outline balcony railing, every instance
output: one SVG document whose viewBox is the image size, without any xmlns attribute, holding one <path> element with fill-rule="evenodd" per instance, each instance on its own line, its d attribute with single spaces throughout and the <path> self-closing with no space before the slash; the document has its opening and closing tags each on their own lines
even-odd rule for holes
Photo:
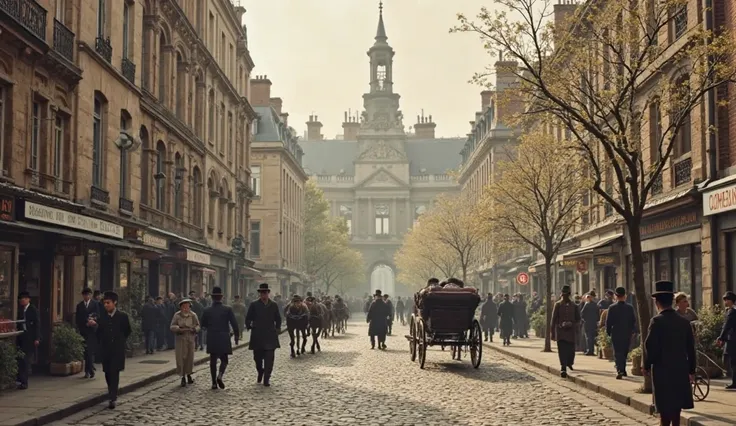
<svg viewBox="0 0 736 426">
<path fill-rule="evenodd" d="M 655 195 L 662 193 L 663 189 L 663 181 L 662 174 L 659 174 L 652 184 L 651 188 L 651 192 L 654 196 Z"/>
<path fill-rule="evenodd" d="M 122 197 L 120 198 L 119 199 L 119 210 L 124 213 L 133 214 L 134 210 L 134 202 L 131 200 Z"/>
<path fill-rule="evenodd" d="M 102 56 L 106 61 L 111 62 L 112 56 L 112 47 L 111 42 L 109 37 L 105 38 L 100 36 L 95 39 L 95 48 L 96 52 Z"/>
<path fill-rule="evenodd" d="M 108 205 L 110 201 L 110 197 L 108 191 L 100 188 L 93 185 L 91 188 L 90 198 L 93 203 Z"/>
<path fill-rule="evenodd" d="M 54 49 L 64 57 L 70 61 L 73 61 L 73 51 L 75 35 L 71 30 L 58 20 L 54 19 Z"/>
<path fill-rule="evenodd" d="M 686 158 L 674 164 L 674 179 L 675 185 L 673 186 L 678 186 L 689 183 L 691 181 L 692 167 L 692 158 Z"/>
<path fill-rule="evenodd" d="M 46 27 L 47 11 L 34 0 L 0 0 L 0 9 L 14 19 L 21 25 L 38 38 L 45 41 L 46 39 Z"/>
<path fill-rule="evenodd" d="M 121 69 L 123 75 L 126 79 L 132 83 L 135 83 L 136 64 L 127 58 L 122 58 Z"/>
</svg>

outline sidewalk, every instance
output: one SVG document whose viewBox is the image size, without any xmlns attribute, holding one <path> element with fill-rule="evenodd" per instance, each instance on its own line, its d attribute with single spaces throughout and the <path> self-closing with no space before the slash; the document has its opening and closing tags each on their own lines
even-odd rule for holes
<svg viewBox="0 0 736 426">
<path fill-rule="evenodd" d="M 84 379 L 83 374 L 65 377 L 41 376 L 32 376 L 29 381 L 29 389 L 21 391 L 10 390 L 0 393 L 0 426 L 42 425 L 61 419 L 81 410 L 88 408 L 106 401 L 107 389 L 101 365 L 97 364 L 97 373 L 94 379 Z M 126 369 L 121 373 L 119 395 L 123 395 L 152 383 L 174 375 L 176 371 L 174 351 L 170 350 L 149 355 L 143 355 L 126 359 Z M 195 365 L 200 365 L 210 361 L 206 351 L 196 351 L 195 356 Z M 248 347 L 249 334 L 245 332 L 243 341 L 237 346 L 233 346 L 234 352 Z"/>
<path fill-rule="evenodd" d="M 645 413 L 649 413 L 649 408 L 652 402 L 652 395 L 637 393 L 643 382 L 643 377 L 631 375 L 631 363 L 627 368 L 629 377 L 616 381 L 613 362 L 576 353 L 574 371 L 568 371 L 569 379 L 581 386 L 597 392 Z M 705 401 L 695 403 L 695 409 L 682 412 L 683 425 L 692 426 L 715 426 L 736 425 L 736 392 L 725 391 L 724 388 L 730 381 L 722 380 L 711 380 L 710 392 Z M 485 343 L 486 347 L 517 359 L 540 369 L 559 375 L 560 367 L 555 343 L 552 342 L 553 353 L 543 353 L 544 339 L 530 338 L 513 340 L 511 346 L 505 347 L 501 345 L 500 339 L 493 343 Z"/>
</svg>

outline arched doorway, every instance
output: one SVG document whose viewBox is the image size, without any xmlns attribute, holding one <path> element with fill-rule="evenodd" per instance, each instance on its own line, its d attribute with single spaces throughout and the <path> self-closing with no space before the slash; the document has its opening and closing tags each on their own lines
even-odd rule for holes
<svg viewBox="0 0 736 426">
<path fill-rule="evenodd" d="M 396 284 L 395 279 L 395 272 L 391 266 L 384 264 L 376 264 L 373 268 L 370 274 L 371 295 L 376 290 L 381 290 L 384 294 L 388 294 L 394 297 Z"/>
</svg>

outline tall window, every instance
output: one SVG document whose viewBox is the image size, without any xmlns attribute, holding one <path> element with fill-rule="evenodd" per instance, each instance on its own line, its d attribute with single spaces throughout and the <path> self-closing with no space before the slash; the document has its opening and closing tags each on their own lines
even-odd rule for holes
<svg viewBox="0 0 736 426">
<path fill-rule="evenodd" d="M 221 103 L 220 105 L 218 118 L 220 121 L 220 127 L 219 142 L 220 140 L 219 152 L 224 155 L 225 151 L 226 140 L 225 104 Z"/>
<path fill-rule="evenodd" d="M 94 100 L 93 125 L 93 147 L 92 182 L 94 186 L 102 188 L 103 172 L 103 107 L 104 109 L 103 103 L 99 96 L 96 96 Z"/>
<path fill-rule="evenodd" d="M 140 172 L 141 180 L 141 204 L 150 205 L 150 201 L 151 169 L 150 156 L 149 152 L 151 148 L 148 132 L 145 126 L 141 126 L 139 132 L 139 136 L 141 143 L 141 159 L 140 164 L 141 168 Z"/>
<path fill-rule="evenodd" d="M 252 190 L 255 197 L 260 197 L 261 193 L 261 166 L 251 166 L 251 180 Z"/>
<path fill-rule="evenodd" d="M 219 208 L 218 229 L 219 233 L 222 234 L 226 231 L 226 214 L 227 204 L 225 198 L 227 195 L 227 188 L 221 185 L 219 189 L 220 198 L 219 200 L 220 204 Z"/>
<path fill-rule="evenodd" d="M 65 16 L 66 14 L 66 0 L 56 0 L 56 19 L 63 24 L 66 24 Z"/>
<path fill-rule="evenodd" d="M 377 66 L 376 75 L 379 90 L 384 90 L 387 76 L 386 70 L 386 66 L 381 64 Z"/>
<path fill-rule="evenodd" d="M 40 138 L 42 115 L 41 104 L 35 100 L 32 105 L 32 121 L 30 155 L 30 161 L 29 168 L 35 172 L 39 171 Z M 34 172 L 33 179 L 34 183 L 38 183 L 38 175 Z"/>
<path fill-rule="evenodd" d="M 53 158 L 52 174 L 55 179 L 55 191 L 63 191 L 63 186 L 64 154 L 64 133 L 65 129 L 64 122 L 64 118 L 57 113 L 55 117 L 54 129 Z"/>
<path fill-rule="evenodd" d="M 165 166 L 166 148 L 163 142 L 159 141 L 156 148 L 156 175 L 154 176 L 156 180 L 156 208 L 161 211 L 164 211 L 165 207 L 165 191 L 166 183 Z"/>
<path fill-rule="evenodd" d="M 183 59 L 180 53 L 177 51 L 176 66 L 176 103 L 175 107 L 176 115 L 180 120 L 185 121 L 185 114 L 186 98 L 187 96 L 185 87 L 186 73 Z"/>
<path fill-rule="evenodd" d="M 195 166 L 192 172 L 192 197 L 191 195 L 192 203 L 192 221 L 194 225 L 198 226 L 202 226 L 202 197 L 201 193 L 202 189 L 202 177 L 199 168 Z"/>
<path fill-rule="evenodd" d="M 0 169 L 5 170 L 5 161 L 4 154 L 5 136 L 6 108 L 8 93 L 7 87 L 0 85 Z"/>
<path fill-rule="evenodd" d="M 164 36 L 162 32 L 159 40 L 158 61 L 159 61 L 158 68 L 158 85 L 159 83 L 158 92 L 158 99 L 160 103 L 165 105 L 167 100 L 166 97 L 166 78 L 167 74 L 166 65 L 166 55 L 164 51 L 164 46 L 166 45 L 166 41 Z"/>
<path fill-rule="evenodd" d="M 346 205 L 341 205 L 340 208 L 340 215 L 346 222 L 348 230 L 348 234 L 352 236 L 352 206 Z"/>
<path fill-rule="evenodd" d="M 209 191 L 209 198 L 208 213 L 207 224 L 210 229 L 214 229 L 216 205 L 217 199 L 217 194 L 214 185 L 214 181 L 212 177 L 210 177 L 207 183 L 207 187 Z"/>
<path fill-rule="evenodd" d="M 675 6 L 671 12 L 670 10 L 670 15 L 672 18 L 670 22 L 672 35 L 671 40 L 673 42 L 683 36 L 687 30 L 688 22 L 687 3 L 680 3 Z"/>
<path fill-rule="evenodd" d="M 228 137 L 227 135 L 228 141 L 228 163 L 232 164 L 234 155 L 233 150 L 234 150 L 233 117 L 232 112 L 228 112 Z"/>
<path fill-rule="evenodd" d="M 129 168 L 128 153 L 128 149 L 120 149 L 120 176 L 119 189 L 120 191 L 119 198 L 127 198 L 128 192 Z M 131 118 L 127 112 L 128 111 L 121 111 L 120 124 L 120 130 L 121 132 L 129 130 L 131 123 Z"/>
<path fill-rule="evenodd" d="M 106 4 L 107 0 L 98 0 L 97 26 L 97 33 L 98 37 L 102 38 L 105 34 L 106 16 Z"/>
<path fill-rule="evenodd" d="M 215 140 L 215 97 L 214 90 L 211 88 L 208 97 L 208 136 L 210 144 L 214 144 Z"/>
<path fill-rule="evenodd" d="M 174 174 L 175 178 L 174 193 L 174 216 L 181 219 L 183 217 L 182 194 L 182 185 L 184 165 L 182 156 L 178 153 L 176 153 L 175 158 L 175 169 Z"/>
<path fill-rule="evenodd" d="M 259 258 L 261 254 L 261 225 L 260 221 L 251 221 L 250 226 L 250 251 L 251 257 L 255 258 Z"/>
<path fill-rule="evenodd" d="M 390 220 L 389 211 L 389 207 L 382 204 L 375 207 L 375 219 L 376 235 L 389 235 L 389 218 Z"/>
<path fill-rule="evenodd" d="M 662 134 L 662 120 L 660 104 L 658 99 L 651 102 L 649 108 L 649 129 L 650 151 L 650 164 L 654 165 L 658 163 L 660 159 L 660 146 Z"/>
<path fill-rule="evenodd" d="M 126 59 L 129 58 L 129 46 L 130 42 L 131 22 L 131 6 L 127 0 L 124 0 L 123 5 L 123 19 L 122 42 L 122 57 Z"/>
<path fill-rule="evenodd" d="M 675 157 L 679 157 L 690 152 L 692 147 L 691 138 L 691 115 L 689 111 L 684 113 L 681 111 L 677 111 L 672 113 L 672 120 L 677 120 L 681 114 L 682 123 L 676 131 L 677 131 L 674 142 L 674 153 Z M 678 92 L 676 96 L 677 102 L 684 104 L 689 103 L 690 90 L 688 76 L 685 75 L 679 78 L 676 82 L 674 90 Z"/>
</svg>

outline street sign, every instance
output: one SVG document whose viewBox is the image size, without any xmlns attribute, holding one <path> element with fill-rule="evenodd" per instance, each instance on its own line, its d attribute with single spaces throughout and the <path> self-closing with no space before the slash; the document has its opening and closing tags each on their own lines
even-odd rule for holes
<svg viewBox="0 0 736 426">
<path fill-rule="evenodd" d="M 529 274 L 525 272 L 521 272 L 517 275 L 516 280 L 517 284 L 522 285 L 527 285 L 529 282 Z"/>
</svg>

